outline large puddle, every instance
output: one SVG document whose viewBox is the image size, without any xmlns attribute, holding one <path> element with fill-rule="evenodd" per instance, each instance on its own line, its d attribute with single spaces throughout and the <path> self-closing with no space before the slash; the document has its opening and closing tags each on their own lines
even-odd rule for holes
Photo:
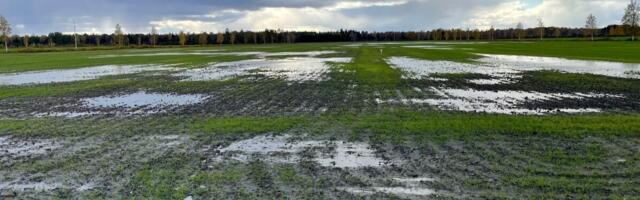
<svg viewBox="0 0 640 200">
<path fill-rule="evenodd" d="M 478 61 L 502 68 L 509 68 L 517 70 L 527 71 L 550 70 L 554 70 L 572 73 L 578 73 L 602 75 L 615 77 L 628 78 L 640 78 L 640 64 L 600 61 L 574 60 L 568 59 L 549 57 L 522 56 L 506 55 L 479 54 L 484 57 L 478 59 Z"/>
<path fill-rule="evenodd" d="M 83 99 L 82 104 L 88 107 L 122 107 L 127 108 L 144 107 L 154 107 L 177 106 L 196 104 L 205 100 L 207 96 L 190 94 L 184 95 L 157 93 L 148 93 L 144 91 L 125 95 L 113 96 L 105 96 Z"/>
<path fill-rule="evenodd" d="M 366 143 L 358 142 L 305 140 L 301 141 L 288 135 L 278 136 L 268 136 L 264 135 L 233 143 L 226 147 L 219 149 L 222 155 L 216 159 L 220 161 L 233 160 L 247 162 L 254 158 L 276 163 L 298 163 L 302 158 L 300 154 L 304 151 L 310 151 L 313 156 L 312 160 L 325 167 L 346 168 L 379 167 L 386 166 L 386 162 L 382 159 L 376 156 L 373 148 Z"/>
<path fill-rule="evenodd" d="M 73 109 L 78 111 L 54 112 L 36 113 L 31 114 L 36 117 L 63 117 L 70 118 L 101 115 L 112 115 L 124 117 L 138 115 L 142 116 L 161 113 L 165 113 L 171 109 L 200 103 L 206 100 L 209 96 L 197 94 L 188 94 L 150 93 L 142 91 L 135 93 L 120 95 L 103 96 L 90 98 L 81 99 L 79 109 Z"/>
<path fill-rule="evenodd" d="M 189 136 L 181 135 L 137 135 L 137 136 L 121 138 L 110 136 L 95 136 L 75 138 L 44 139 L 34 138 L 25 138 L 10 136 L 0 136 L 0 157 L 4 166 L 0 166 L 0 192 L 15 191 L 19 193 L 27 191 L 51 191 L 62 190 L 74 192 L 81 192 L 106 187 L 102 184 L 112 184 L 112 177 L 105 177 L 104 175 L 110 173 L 109 170 L 101 170 L 103 166 L 95 164 L 98 161 L 107 164 L 115 162 L 138 162 L 143 163 L 162 156 L 168 151 L 190 149 L 181 145 L 188 145 L 192 143 Z M 57 162 L 71 158 L 77 159 L 76 155 L 83 155 L 96 149 L 100 148 L 99 154 L 92 155 L 90 159 L 81 159 L 76 161 L 81 164 L 79 169 L 72 170 L 55 168 L 34 173 L 30 170 L 11 170 L 21 167 L 16 163 L 23 164 Z M 88 173 L 93 174 L 89 178 L 81 175 Z M 105 141 L 111 145 L 104 145 Z M 0 199 L 7 197 L 0 195 Z"/>
<path fill-rule="evenodd" d="M 422 184 L 427 183 L 434 182 L 435 179 L 428 177 L 406 178 L 401 178 L 392 178 L 392 181 L 396 186 L 391 187 L 387 186 L 358 187 L 341 187 L 336 189 L 341 190 L 358 195 L 372 195 L 378 193 L 392 194 L 397 196 L 410 198 L 417 196 L 428 196 L 436 193 L 436 191 L 425 186 Z"/>
<path fill-rule="evenodd" d="M 188 70 L 180 73 L 175 74 L 175 76 L 186 77 L 184 81 L 195 81 L 222 80 L 239 76 L 252 74 L 263 75 L 271 77 L 280 77 L 290 81 L 318 81 L 324 79 L 323 74 L 330 70 L 329 62 L 340 63 L 350 62 L 352 58 L 315 58 L 309 57 L 307 58 L 264 59 L 257 59 L 220 63 L 214 64 L 208 67 Z"/>
<path fill-rule="evenodd" d="M 4 166 L 12 163 L 16 160 L 20 158 L 27 157 L 33 157 L 46 154 L 53 150 L 60 148 L 63 146 L 61 143 L 55 141 L 43 139 L 33 139 L 27 140 L 17 139 L 10 136 L 0 136 L 0 160 Z"/>
<path fill-rule="evenodd" d="M 601 109 L 591 108 L 567 108 L 545 109 L 528 109 L 523 107 L 523 104 L 530 102 L 537 102 L 556 101 L 566 99 L 598 98 L 602 97 L 619 98 L 624 97 L 613 95 L 575 93 L 571 94 L 530 92 L 524 91 L 482 91 L 470 89 L 456 89 L 448 88 L 440 89 L 434 87 L 424 90 L 438 95 L 438 98 L 414 99 L 384 100 L 377 100 L 378 103 L 413 104 L 426 104 L 444 110 L 504 114 L 517 114 L 538 115 L 558 113 L 586 113 L 601 112 Z"/>
<path fill-rule="evenodd" d="M 437 74 L 442 74 L 451 73 L 456 74 L 467 73 L 482 74 L 497 77 L 514 77 L 519 71 L 513 69 L 487 66 L 449 61 L 440 61 L 424 60 L 405 57 L 391 57 L 386 60 L 391 66 L 403 70 L 409 74 L 404 78 L 411 78 L 418 79 Z"/>
<path fill-rule="evenodd" d="M 424 60 L 405 57 L 391 57 L 386 60 L 392 66 L 413 74 L 410 78 L 420 78 L 434 74 L 443 73 L 472 73 L 489 75 L 495 77 L 518 77 L 517 74 L 526 71 L 554 70 L 571 73 L 592 74 L 626 78 L 640 78 L 640 64 L 621 63 L 617 62 L 596 61 L 572 60 L 560 58 L 546 57 L 520 56 L 480 54 L 482 58 L 476 59 L 481 64 L 472 64 L 447 61 L 440 61 Z"/>
<path fill-rule="evenodd" d="M 177 70 L 170 65 L 125 65 L 121 66 L 115 65 L 109 65 L 105 66 L 99 66 L 74 69 L 54 70 L 39 71 L 15 73 L 0 74 L 0 85 L 15 85 L 36 84 L 57 83 L 97 79 L 101 77 L 113 75 L 134 74 L 149 71 L 158 71 Z"/>
<path fill-rule="evenodd" d="M 402 46 L 405 48 L 411 48 L 422 49 L 439 50 L 453 50 L 453 48 L 446 46 L 428 45 L 414 45 L 410 46 Z"/>
<path fill-rule="evenodd" d="M 609 62 L 591 61 L 575 61 L 566 59 L 520 56 L 484 55 L 489 56 L 477 60 L 484 63 L 474 64 L 446 61 L 439 61 L 423 60 L 405 57 L 393 57 L 386 59 L 389 64 L 406 72 L 404 78 L 421 79 L 436 81 L 448 81 L 434 75 L 441 74 L 462 74 L 466 73 L 487 75 L 492 78 L 470 79 L 466 82 L 478 85 L 493 85 L 514 83 L 521 77 L 520 73 L 524 71 L 539 70 L 557 70 L 574 73 L 586 73 L 628 78 L 637 78 L 638 74 L 634 70 L 640 69 L 640 65 Z M 433 98 L 419 99 L 407 99 L 375 100 L 379 103 L 410 104 L 427 104 L 445 110 L 507 114 L 529 114 L 536 115 L 558 113 L 579 113 L 602 112 L 597 108 L 577 108 L 571 107 L 551 109 L 528 109 L 523 106 L 528 103 L 544 103 L 569 99 L 579 100 L 586 98 L 624 98 L 624 96 L 607 94 L 555 93 L 546 93 L 522 91 L 481 91 L 470 89 L 438 88 L 433 87 L 426 90 L 438 96 Z"/>
<path fill-rule="evenodd" d="M 260 58 L 275 57 L 313 57 L 331 54 L 336 54 L 341 52 L 333 51 L 317 51 L 295 52 L 262 52 L 258 51 L 236 52 L 225 52 L 221 50 L 194 50 L 196 51 L 174 52 L 162 52 L 148 53 L 116 54 L 112 54 L 89 57 L 94 59 L 101 58 L 128 57 L 140 57 L 163 56 L 226 56 L 252 56 Z"/>
<path fill-rule="evenodd" d="M 428 196 L 436 193 L 433 189 L 425 188 L 398 187 L 368 187 L 364 188 L 356 187 L 342 187 L 337 189 L 341 190 L 358 195 L 372 195 L 378 193 L 382 193 L 391 194 L 402 197 L 421 196 Z"/>
</svg>

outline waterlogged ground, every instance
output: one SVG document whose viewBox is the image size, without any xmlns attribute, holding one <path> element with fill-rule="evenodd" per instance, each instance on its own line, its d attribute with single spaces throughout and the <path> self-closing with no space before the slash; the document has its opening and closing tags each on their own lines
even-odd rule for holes
<svg viewBox="0 0 640 200">
<path fill-rule="evenodd" d="M 7 55 L 0 63 L 0 198 L 141 198 L 198 199 L 214 197 L 218 199 L 310 198 L 325 199 L 369 199 L 584 198 L 632 198 L 640 195 L 636 173 L 639 168 L 640 96 L 640 62 L 629 55 L 640 48 L 622 43 L 544 42 L 434 42 L 376 43 L 269 45 L 243 45 L 201 48 L 142 49 Z M 563 50 L 572 47 L 577 52 Z"/>
</svg>

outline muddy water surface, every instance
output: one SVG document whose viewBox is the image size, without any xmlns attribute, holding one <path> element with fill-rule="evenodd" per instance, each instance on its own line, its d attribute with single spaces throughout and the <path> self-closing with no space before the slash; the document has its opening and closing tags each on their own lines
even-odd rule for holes
<svg viewBox="0 0 640 200">
<path fill-rule="evenodd" d="M 381 167 L 385 166 L 387 162 L 375 155 L 375 152 L 369 144 L 360 142 L 331 141 L 309 140 L 297 140 L 288 135 L 278 136 L 272 136 L 265 135 L 235 142 L 219 150 L 224 155 L 216 159 L 220 161 L 224 161 L 229 159 L 246 162 L 254 158 L 262 159 L 277 163 L 296 163 L 300 161 L 300 153 L 306 150 L 312 150 L 314 155 L 313 161 L 325 167 L 348 168 L 377 167 Z"/>
<path fill-rule="evenodd" d="M 341 63 L 350 62 L 352 58 L 287 58 L 285 59 L 257 59 L 220 63 L 214 64 L 208 67 L 188 70 L 174 75 L 176 76 L 185 77 L 184 81 L 196 81 L 221 80 L 244 75 L 254 74 L 263 75 L 271 77 L 282 77 L 289 81 L 318 81 L 324 79 L 323 74 L 329 71 L 330 67 L 327 62 L 337 62 Z"/>
<path fill-rule="evenodd" d="M 572 73 L 580 73 L 601 75 L 625 78 L 640 78 L 640 64 L 600 61 L 576 60 L 560 58 L 547 57 L 504 55 L 480 54 L 483 57 L 478 59 L 478 61 L 499 67 L 510 68 L 516 70 L 530 71 L 549 70 L 555 70 Z"/>
<path fill-rule="evenodd" d="M 257 51 L 235 52 L 226 52 L 223 50 L 193 50 L 195 51 L 179 52 L 165 52 L 147 53 L 117 54 L 113 54 L 89 57 L 95 59 L 104 58 L 127 57 L 139 57 L 162 56 L 254 56 L 259 58 L 274 57 L 284 56 L 291 57 L 296 57 L 300 56 L 307 57 L 312 57 L 324 55 L 329 54 L 335 54 L 341 52 L 333 51 L 318 51 L 296 52 L 265 52 Z"/>
<path fill-rule="evenodd" d="M 476 64 L 463 63 L 450 61 L 437 61 L 417 59 L 405 57 L 392 57 L 387 59 L 387 63 L 394 67 L 409 73 L 409 75 L 405 78 L 414 78 L 418 79 L 427 76 L 425 77 L 436 74 L 448 74 L 446 73 L 459 74 L 466 73 L 483 74 L 498 77 L 515 77 L 518 71 L 513 69 L 487 66 Z"/>
<path fill-rule="evenodd" d="M 201 95 L 188 94 L 186 95 L 158 93 L 148 93 L 144 91 L 130 94 L 113 96 L 105 96 L 83 99 L 82 104 L 88 107 L 123 107 L 127 108 L 144 107 L 178 106 L 196 104 L 205 100 L 207 96 Z"/>
<path fill-rule="evenodd" d="M 546 109 L 530 109 L 523 107 L 526 102 L 537 102 L 554 101 L 566 99 L 576 99 L 606 97 L 617 98 L 624 98 L 616 95 L 596 94 L 588 94 L 576 93 L 572 94 L 552 93 L 547 93 L 520 91 L 482 91 L 470 89 L 437 88 L 432 87 L 424 90 L 424 91 L 436 94 L 438 98 L 412 99 L 386 100 L 377 100 L 378 103 L 425 104 L 446 110 L 469 112 L 498 113 L 496 114 L 528 114 L 537 115 L 559 113 L 586 113 L 601 112 L 601 110 L 596 108 L 568 108 Z"/>
<path fill-rule="evenodd" d="M 14 85 L 37 84 L 68 82 L 97 79 L 106 76 L 114 75 L 133 74 L 148 71 L 156 71 L 177 70 L 169 65 L 108 65 L 104 66 L 89 67 L 74 69 L 49 70 L 45 71 L 37 71 L 16 73 L 0 74 L 0 85 Z"/>
</svg>

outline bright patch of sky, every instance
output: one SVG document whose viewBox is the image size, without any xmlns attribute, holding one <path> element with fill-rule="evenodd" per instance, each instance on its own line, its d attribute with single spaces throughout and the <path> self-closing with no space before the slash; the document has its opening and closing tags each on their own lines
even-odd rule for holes
<svg viewBox="0 0 640 200">
<path fill-rule="evenodd" d="M 524 7 L 527 8 L 532 8 L 539 5 L 544 1 L 542 0 L 524 0 Z"/>
</svg>

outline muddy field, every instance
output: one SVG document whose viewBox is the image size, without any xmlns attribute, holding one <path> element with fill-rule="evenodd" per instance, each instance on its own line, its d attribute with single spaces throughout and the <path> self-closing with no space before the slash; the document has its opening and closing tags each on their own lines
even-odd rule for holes
<svg viewBox="0 0 640 200">
<path fill-rule="evenodd" d="M 27 58 L 18 56 L 0 67 L 0 199 L 60 198 L 265 199 L 420 199 L 549 198 L 554 199 L 613 198 L 634 198 L 640 195 L 638 176 L 640 165 L 640 64 L 612 59 L 604 60 L 599 57 L 578 59 L 572 56 L 517 54 L 500 48 L 531 48 L 517 43 L 341 43 L 271 46 L 242 46 L 33 54 L 35 60 L 42 60 L 41 64 L 19 60 Z"/>
</svg>

